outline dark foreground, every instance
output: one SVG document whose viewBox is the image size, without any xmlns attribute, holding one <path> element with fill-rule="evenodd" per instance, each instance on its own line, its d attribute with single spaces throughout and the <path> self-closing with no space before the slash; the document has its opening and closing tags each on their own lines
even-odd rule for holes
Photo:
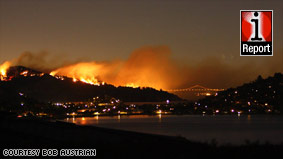
<svg viewBox="0 0 283 159">
<path fill-rule="evenodd" d="M 172 137 L 146 134 L 115 130 L 90 126 L 80 126 L 69 123 L 59 122 L 58 121 L 54 122 L 38 119 L 21 119 L 3 115 L 1 114 L 0 120 L 1 126 L 0 142 L 1 146 L 1 159 L 3 156 L 2 150 L 8 148 L 33 148 L 42 149 L 51 148 L 55 149 L 66 148 L 87 148 L 96 149 L 97 156 L 92 158 L 133 158 L 170 158 L 174 159 L 183 158 L 203 158 L 207 157 L 224 158 L 252 158 L 265 156 L 269 158 L 282 158 L 283 154 L 283 145 L 273 145 L 267 144 L 263 145 L 253 144 L 248 144 L 244 146 L 233 146 L 229 145 L 223 146 L 218 146 L 211 144 L 198 143 L 189 141 L 181 137 Z"/>
</svg>

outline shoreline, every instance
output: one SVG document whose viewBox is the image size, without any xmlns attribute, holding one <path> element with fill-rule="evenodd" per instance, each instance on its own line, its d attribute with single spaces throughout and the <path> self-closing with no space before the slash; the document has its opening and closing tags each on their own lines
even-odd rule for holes
<svg viewBox="0 0 283 159">
<path fill-rule="evenodd" d="M 77 124 L 83 126 L 85 125 L 108 128 L 118 130 L 124 130 L 134 132 L 139 132 L 151 134 L 164 135 L 175 137 L 183 137 L 191 141 L 207 144 L 217 144 L 217 146 L 229 145 L 240 146 L 250 143 L 257 143 L 260 145 L 267 143 L 275 145 L 279 144 L 283 144 L 283 139 L 279 132 L 282 132 L 282 127 L 277 124 L 282 124 L 282 116 L 264 115 L 256 114 L 258 115 L 240 115 L 242 116 L 234 115 L 180 115 L 142 115 L 109 116 L 65 118 L 58 121 Z M 271 131 L 264 131 L 264 128 L 269 127 L 268 123 L 262 123 L 266 126 L 255 126 L 261 123 L 262 120 L 267 120 L 271 124 L 276 124 L 278 128 L 273 127 Z M 227 122 L 222 122 L 222 120 L 227 120 L 230 126 L 222 126 L 218 127 L 218 124 L 227 124 Z M 243 137 L 238 136 L 233 132 L 231 131 L 232 129 L 236 131 L 242 129 L 238 134 Z M 262 131 L 269 135 L 266 136 L 261 136 Z M 211 135 L 207 132 L 210 132 L 215 135 Z M 271 133 L 273 137 L 268 137 Z M 190 128 L 190 127 L 198 126 L 195 128 Z M 194 123 L 198 121 L 198 125 Z M 176 126 L 180 124 L 183 126 Z M 253 136 L 249 135 L 253 133 Z"/>
<path fill-rule="evenodd" d="M 237 146 L 229 144 L 221 146 L 217 146 L 214 142 L 209 144 L 205 143 L 190 141 L 182 137 L 167 136 L 134 132 L 114 129 L 91 126 L 83 126 L 60 121 L 50 121 L 39 119 L 25 119 L 5 118 L 1 117 L 1 148 L 82 148 L 93 148 L 97 149 L 97 157 L 108 158 L 148 158 L 149 156 L 161 158 L 186 158 L 194 156 L 201 158 L 208 156 L 235 158 L 241 157 L 243 155 L 251 157 L 266 155 L 267 156 L 279 155 L 282 154 L 283 144 L 276 145 L 270 144 L 264 144 L 252 143 L 245 145 Z"/>
<path fill-rule="evenodd" d="M 63 116 L 55 116 L 55 120 L 58 119 L 74 118 L 92 117 L 109 117 L 126 116 L 140 116 L 144 115 L 149 116 L 156 116 L 160 115 L 165 116 L 189 116 L 187 115 L 196 116 L 249 116 L 247 115 L 256 116 L 260 115 L 273 116 L 283 116 L 283 114 L 279 114 L 273 113 L 275 114 L 259 113 L 251 114 L 243 113 L 239 115 L 240 114 L 173 114 L 167 113 L 169 114 L 115 114 L 111 115 L 109 114 L 91 115 L 86 115 L 78 116 L 80 115 L 73 116 L 75 115 Z M 46 117 L 42 117 L 43 119 Z"/>
</svg>

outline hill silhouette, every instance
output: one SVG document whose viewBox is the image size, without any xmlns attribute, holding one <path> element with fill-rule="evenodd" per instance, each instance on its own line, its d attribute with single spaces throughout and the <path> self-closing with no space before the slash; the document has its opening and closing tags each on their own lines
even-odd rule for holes
<svg viewBox="0 0 283 159">
<path fill-rule="evenodd" d="M 221 113 L 239 113 L 237 112 L 244 113 L 278 113 L 283 112 L 283 100 L 282 96 L 283 88 L 283 73 L 275 73 L 274 76 L 264 79 L 260 76 L 255 80 L 251 82 L 242 85 L 235 88 L 230 88 L 224 91 L 219 92 L 217 96 L 210 96 L 203 99 L 199 100 L 197 104 L 200 112 L 205 111 L 208 113 L 216 112 L 214 111 L 217 110 Z"/>
<path fill-rule="evenodd" d="M 121 100 L 125 102 L 159 102 L 168 100 L 175 101 L 183 100 L 175 95 L 161 90 L 157 90 L 152 88 L 141 88 L 121 87 L 116 87 L 110 84 L 101 85 L 101 86 L 92 85 L 78 81 L 74 83 L 72 79 L 67 77 L 57 78 L 45 73 L 21 66 L 16 66 L 14 67 L 10 67 L 7 72 L 8 78 L 7 76 L 8 81 L 0 81 L 0 91 L 4 98 L 12 94 L 23 93 L 27 96 L 33 99 L 44 102 L 73 102 L 86 101 L 90 100 L 94 97 L 99 96 L 108 96 L 116 98 Z"/>
</svg>

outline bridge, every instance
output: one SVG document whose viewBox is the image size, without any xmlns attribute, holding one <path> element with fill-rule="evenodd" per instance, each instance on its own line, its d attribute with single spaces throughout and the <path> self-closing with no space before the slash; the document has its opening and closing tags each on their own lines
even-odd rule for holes
<svg viewBox="0 0 283 159">
<path fill-rule="evenodd" d="M 213 88 L 209 88 L 199 85 L 195 85 L 193 86 L 188 88 L 180 89 L 176 89 L 166 90 L 169 92 L 216 92 L 223 91 L 226 89 Z"/>
</svg>

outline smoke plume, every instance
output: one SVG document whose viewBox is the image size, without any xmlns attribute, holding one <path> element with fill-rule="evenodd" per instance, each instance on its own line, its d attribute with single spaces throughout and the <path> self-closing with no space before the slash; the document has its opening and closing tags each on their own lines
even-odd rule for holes
<svg viewBox="0 0 283 159">
<path fill-rule="evenodd" d="M 246 62 L 243 62 L 244 59 L 233 59 L 240 61 L 237 65 L 232 65 L 224 59 L 220 57 L 207 57 L 202 60 L 192 64 L 173 60 L 171 56 L 171 50 L 166 46 L 155 46 L 157 47 L 148 46 L 133 51 L 127 60 L 103 61 L 69 61 L 62 56 L 52 56 L 46 52 L 35 53 L 27 52 L 23 53 L 17 58 L 11 61 L 12 65 L 20 65 L 28 67 L 54 75 L 60 75 L 65 76 L 90 83 L 95 83 L 101 81 L 117 86 L 148 87 L 152 87 L 158 89 L 165 89 L 186 88 L 198 84 L 212 88 L 227 88 L 236 86 L 255 79 L 259 75 L 267 76 L 272 75 L 276 72 L 283 72 L 282 61 L 282 55 L 277 55 L 277 58 L 272 58 L 258 62 L 262 60 L 257 58 L 249 59 L 245 58 Z"/>
</svg>

